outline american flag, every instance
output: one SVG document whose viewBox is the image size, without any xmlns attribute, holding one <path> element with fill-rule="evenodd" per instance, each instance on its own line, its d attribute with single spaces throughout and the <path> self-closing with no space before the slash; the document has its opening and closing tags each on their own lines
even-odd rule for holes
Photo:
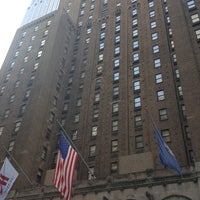
<svg viewBox="0 0 200 200">
<path fill-rule="evenodd" d="M 77 152 L 70 146 L 68 142 L 63 133 L 61 133 L 60 138 L 59 148 L 58 152 L 56 168 L 54 173 L 53 182 L 55 186 L 58 190 L 64 196 L 66 200 L 69 200 L 71 196 L 72 190 L 72 185 L 74 173 L 74 168 L 75 170 L 76 163 L 78 156 Z"/>
</svg>

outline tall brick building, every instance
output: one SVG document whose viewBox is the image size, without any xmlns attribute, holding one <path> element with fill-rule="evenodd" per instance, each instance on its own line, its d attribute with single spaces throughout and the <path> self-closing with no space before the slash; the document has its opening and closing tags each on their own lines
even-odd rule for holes
<svg viewBox="0 0 200 200">
<path fill-rule="evenodd" d="M 59 197 L 51 184 L 51 180 L 56 158 L 58 137 L 60 129 L 58 122 L 60 122 L 85 159 L 88 165 L 97 178 L 92 181 L 83 162 L 79 159 L 74 185 L 74 199 L 169 199 L 199 199 L 200 195 L 199 183 L 200 159 L 200 127 L 199 123 L 200 113 L 200 2 L 196 0 L 122 0 L 60 0 L 37 1 L 33 0 L 25 15 L 22 25 L 17 31 L 0 72 L 0 144 L 1 148 L 0 157 L 2 163 L 7 153 L 5 149 L 13 156 L 32 182 L 32 186 L 21 172 L 14 188 L 19 189 L 13 192 L 10 198 L 23 199 L 55 199 Z M 151 116 L 168 145 L 175 154 L 183 173 L 182 180 L 174 170 L 165 168 L 160 164 L 156 139 L 152 127 Z M 34 187 L 36 192 L 31 193 Z"/>
</svg>

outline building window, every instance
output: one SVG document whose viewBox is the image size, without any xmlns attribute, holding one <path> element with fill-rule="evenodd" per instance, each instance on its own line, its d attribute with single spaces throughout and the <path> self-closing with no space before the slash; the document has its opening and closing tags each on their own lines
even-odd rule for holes
<svg viewBox="0 0 200 200">
<path fill-rule="evenodd" d="M 159 45 L 154 45 L 152 48 L 154 54 L 157 53 L 159 53 Z"/>
<path fill-rule="evenodd" d="M 139 60 L 139 53 L 134 53 L 133 56 L 133 63 L 140 61 Z"/>
<path fill-rule="evenodd" d="M 136 149 L 140 149 L 144 147 L 143 140 L 143 136 L 139 135 L 141 136 L 136 136 L 135 139 L 135 143 Z"/>
<path fill-rule="evenodd" d="M 155 17 L 155 11 L 154 10 L 149 12 L 149 16 L 150 18 Z"/>
<path fill-rule="evenodd" d="M 166 20 L 166 21 L 169 26 L 170 22 L 170 17 L 168 16 L 167 15 Z"/>
<path fill-rule="evenodd" d="M 121 16 L 119 15 L 117 16 L 116 16 L 115 20 L 116 18 L 115 22 L 118 23 L 120 22 L 121 18 Z"/>
<path fill-rule="evenodd" d="M 115 33 L 119 33 L 120 31 L 120 25 L 117 25 L 115 28 Z"/>
<path fill-rule="evenodd" d="M 47 148 L 45 147 L 43 147 L 41 155 L 41 159 L 45 160 L 47 155 Z"/>
<path fill-rule="evenodd" d="M 78 123 L 80 120 L 80 114 L 76 114 L 74 117 L 74 123 Z"/>
<path fill-rule="evenodd" d="M 82 104 L 82 99 L 80 98 L 78 98 L 76 104 L 77 107 L 80 107 Z"/>
<path fill-rule="evenodd" d="M 176 79 L 179 80 L 180 78 L 180 74 L 178 69 L 175 70 Z"/>
<path fill-rule="evenodd" d="M 103 67 L 102 66 L 98 66 L 97 69 L 97 75 L 101 75 L 103 70 Z"/>
<path fill-rule="evenodd" d="M 157 92 L 157 100 L 160 101 L 161 101 L 165 99 L 164 90 L 160 90 L 158 91 Z"/>
<path fill-rule="evenodd" d="M 119 104 L 120 103 L 116 102 L 112 104 L 112 113 L 114 114 L 118 113 L 119 109 Z"/>
<path fill-rule="evenodd" d="M 106 27 L 106 23 L 105 22 L 101 24 L 101 30 L 104 30 Z"/>
<path fill-rule="evenodd" d="M 136 18 L 137 19 L 133 19 L 132 22 L 132 26 L 137 26 L 138 24 L 138 19 Z"/>
<path fill-rule="evenodd" d="M 88 176 L 88 180 L 94 180 L 94 167 L 89 167 Z"/>
<path fill-rule="evenodd" d="M 97 103 L 100 101 L 100 93 L 96 93 L 94 97 L 94 102 Z"/>
<path fill-rule="evenodd" d="M 96 152 L 96 145 L 92 145 L 91 147 L 90 145 L 89 153 L 90 158 L 91 157 L 95 156 Z"/>
<path fill-rule="evenodd" d="M 47 25 L 47 27 L 51 25 L 51 21 L 49 20 L 47 23 L 46 27 Z"/>
<path fill-rule="evenodd" d="M 37 25 L 34 29 L 35 33 L 39 28 Z"/>
<path fill-rule="evenodd" d="M 38 58 L 40 58 L 42 55 L 42 51 L 39 51 L 37 57 Z"/>
<path fill-rule="evenodd" d="M 133 76 L 135 77 L 139 76 L 140 71 L 139 70 L 139 66 L 134 66 L 133 69 Z"/>
<path fill-rule="evenodd" d="M 57 99 L 58 101 L 57 97 L 54 96 L 53 99 L 53 105 L 56 106 L 57 104 Z"/>
<path fill-rule="evenodd" d="M 47 30 L 45 30 L 44 33 L 44 35 L 42 36 L 46 37 L 47 36 L 49 31 Z"/>
<path fill-rule="evenodd" d="M 40 46 L 41 47 L 43 47 L 45 44 L 46 40 L 42 40 Z"/>
<path fill-rule="evenodd" d="M 149 7 L 153 7 L 154 5 L 154 3 L 155 2 L 151 1 L 147 4 L 149 4 Z"/>
<path fill-rule="evenodd" d="M 160 120 L 167 120 L 168 119 L 167 110 L 168 109 L 160 109 L 159 112 L 159 116 Z"/>
<path fill-rule="evenodd" d="M 161 67 L 161 62 L 160 58 L 158 58 L 154 60 L 154 68 L 158 68 Z"/>
<path fill-rule="evenodd" d="M 141 106 L 141 97 L 137 97 L 135 98 L 134 99 L 134 107 L 136 108 L 140 108 Z"/>
<path fill-rule="evenodd" d="M 162 74 L 160 73 L 158 74 L 156 74 L 155 77 L 155 82 L 158 84 L 163 82 Z"/>
<path fill-rule="evenodd" d="M 18 79 L 15 83 L 15 86 L 13 87 L 18 88 L 19 87 L 20 81 Z"/>
<path fill-rule="evenodd" d="M 0 127 L 0 137 L 3 133 L 4 127 Z"/>
<path fill-rule="evenodd" d="M 119 81 L 119 72 L 115 72 L 113 76 L 113 81 L 116 82 L 114 81 Z"/>
<path fill-rule="evenodd" d="M 24 100 L 27 100 L 29 98 L 31 91 L 29 88 L 25 93 Z"/>
<path fill-rule="evenodd" d="M 21 124 L 21 121 L 17 122 L 15 124 L 14 132 L 18 132 L 20 128 Z"/>
<path fill-rule="evenodd" d="M 118 35 L 116 36 L 115 37 L 115 44 L 119 44 L 120 42 L 120 36 Z"/>
<path fill-rule="evenodd" d="M 195 1 L 194 0 L 191 0 L 187 1 L 187 6 L 189 10 L 195 9 L 196 8 Z"/>
<path fill-rule="evenodd" d="M 118 120 L 114 120 L 116 121 L 112 121 L 112 132 L 117 132 L 118 130 Z"/>
<path fill-rule="evenodd" d="M 168 142 L 172 142 L 171 141 L 170 133 L 168 129 L 164 130 L 161 130 L 161 134 L 165 142 L 170 143 Z"/>
<path fill-rule="evenodd" d="M 97 132 L 98 128 L 97 126 L 93 126 L 92 129 L 91 135 L 92 137 L 96 137 L 97 136 Z"/>
<path fill-rule="evenodd" d="M 114 152 L 118 152 L 118 140 L 113 140 L 111 143 L 111 152 L 113 153 Z"/>
<path fill-rule="evenodd" d="M 1 89 L 0 94 L 1 96 L 3 94 L 5 90 L 5 86 L 4 85 Z"/>
<path fill-rule="evenodd" d="M 156 32 L 154 33 L 152 33 L 152 40 L 157 40 L 158 38 L 158 33 Z"/>
<path fill-rule="evenodd" d="M 114 69 L 119 68 L 120 64 L 120 59 L 118 58 L 119 59 L 115 59 L 114 62 Z"/>
<path fill-rule="evenodd" d="M 99 51 L 105 50 L 104 49 L 104 43 L 102 43 L 104 42 L 100 43 L 99 47 Z"/>
<path fill-rule="evenodd" d="M 100 40 L 106 39 L 105 38 L 105 32 L 102 32 L 100 35 Z"/>
<path fill-rule="evenodd" d="M 29 53 L 32 49 L 32 46 L 29 46 L 27 50 Z"/>
<path fill-rule="evenodd" d="M 3 117 L 5 119 L 7 119 L 10 113 L 10 110 L 8 109 L 6 110 L 5 111 Z"/>
<path fill-rule="evenodd" d="M 199 29 L 195 31 L 196 36 L 197 40 L 200 40 L 200 29 Z"/>
<path fill-rule="evenodd" d="M 137 115 L 137 117 L 136 115 L 134 119 L 135 125 L 136 129 L 137 127 L 141 127 L 142 125 L 142 119 L 141 115 Z"/>
<path fill-rule="evenodd" d="M 119 95 L 119 86 L 115 86 L 117 87 L 113 87 L 113 98 L 120 96 Z"/>
<path fill-rule="evenodd" d="M 112 164 L 111 162 L 111 174 L 113 174 L 117 172 L 118 170 L 118 163 L 117 162 L 113 162 Z"/>
<path fill-rule="evenodd" d="M 137 14 L 137 9 L 133 9 L 132 12 L 132 17 L 135 17 Z"/>
<path fill-rule="evenodd" d="M 41 183 L 42 176 L 43 174 L 43 170 L 39 168 L 37 172 L 37 182 L 40 183 Z"/>
<path fill-rule="evenodd" d="M 89 27 L 88 29 L 87 27 L 86 34 L 90 34 L 91 32 L 91 28 Z"/>
<path fill-rule="evenodd" d="M 151 29 L 156 28 L 157 25 L 155 21 L 154 21 L 150 23 L 150 27 Z"/>
<path fill-rule="evenodd" d="M 27 56 L 25 57 L 24 58 L 24 63 L 28 62 L 28 56 Z"/>
<path fill-rule="evenodd" d="M 19 115 L 23 115 L 25 113 L 26 105 L 27 104 L 23 104 L 23 106 L 22 104 L 19 111 Z"/>
<path fill-rule="evenodd" d="M 64 103 L 63 108 L 63 112 L 66 112 L 68 109 L 68 103 L 66 103 L 68 102 Z"/>
<path fill-rule="evenodd" d="M 183 94 L 182 87 L 180 86 L 178 86 L 178 90 L 179 98 L 183 98 Z"/>
<path fill-rule="evenodd" d="M 97 108 L 96 107 L 93 111 L 93 119 L 98 119 L 99 115 L 99 109 Z"/>
<path fill-rule="evenodd" d="M 78 136 L 78 131 L 77 130 L 73 130 L 72 133 L 72 138 L 73 142 L 75 140 L 77 140 Z"/>
<path fill-rule="evenodd" d="M 9 103 L 10 103 L 14 102 L 15 96 L 14 94 L 10 96 Z"/>
<path fill-rule="evenodd" d="M 114 54 L 116 56 L 118 56 L 120 53 L 120 47 L 115 47 Z"/>
<path fill-rule="evenodd" d="M 13 142 L 12 140 L 9 144 L 8 151 L 11 152 L 13 150 L 15 143 L 14 139 Z"/>
<path fill-rule="evenodd" d="M 52 124 L 54 122 L 55 114 L 52 112 L 50 112 L 49 119 L 49 120 Z"/>
<path fill-rule="evenodd" d="M 134 40 L 136 41 L 133 41 L 132 46 L 133 46 L 133 50 L 135 50 L 139 48 L 139 44 L 138 40 Z"/>
<path fill-rule="evenodd" d="M 140 81 L 135 81 L 133 84 L 133 90 L 135 91 L 139 91 L 140 89 Z"/>
<path fill-rule="evenodd" d="M 132 31 L 132 35 L 134 38 L 138 36 L 138 29 L 135 29 Z"/>
<path fill-rule="evenodd" d="M 101 63 L 99 62 L 103 62 L 103 54 L 99 54 L 98 62 Z"/>
</svg>

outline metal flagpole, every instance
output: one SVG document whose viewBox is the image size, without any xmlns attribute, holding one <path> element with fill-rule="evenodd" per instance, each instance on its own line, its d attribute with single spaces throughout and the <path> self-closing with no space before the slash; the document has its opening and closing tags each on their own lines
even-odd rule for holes
<svg viewBox="0 0 200 200">
<path fill-rule="evenodd" d="M 27 180 L 32 186 L 33 184 L 29 178 L 24 171 L 17 162 L 7 149 L 6 149 L 4 145 L 3 147 L 7 153 L 8 153 L 11 158 L 15 163 L 19 169 L 20 169 Z"/>
<path fill-rule="evenodd" d="M 57 121 L 59 125 L 63 131 L 64 132 L 64 136 L 65 136 L 72 146 L 76 151 L 87 168 L 89 173 L 91 174 L 93 180 L 96 179 L 96 178 L 91 170 L 88 165 L 86 161 L 78 149 L 74 144 L 70 137 L 68 135 L 66 131 L 59 121 L 57 119 Z"/>
</svg>

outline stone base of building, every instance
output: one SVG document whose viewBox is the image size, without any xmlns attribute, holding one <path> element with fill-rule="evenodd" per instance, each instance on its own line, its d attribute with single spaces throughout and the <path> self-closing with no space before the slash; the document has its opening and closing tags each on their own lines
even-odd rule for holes
<svg viewBox="0 0 200 200">
<path fill-rule="evenodd" d="M 105 180 L 90 180 L 79 182 L 80 181 L 75 181 L 73 188 L 72 200 L 177 200 L 200 200 L 200 171 L 199 169 L 200 163 L 196 163 L 195 168 L 183 169 L 183 177 L 178 176 L 171 170 L 166 169 L 162 170 L 147 170 L 144 172 L 139 173 L 134 173 L 123 175 L 118 175 L 109 177 Z M 49 172 L 45 181 L 45 185 L 41 186 L 37 185 L 30 188 L 15 190 L 11 191 L 7 199 L 24 200 L 33 200 L 37 199 L 44 200 L 59 200 L 63 199 L 62 197 L 53 185 L 51 181 L 52 171 Z"/>
</svg>

